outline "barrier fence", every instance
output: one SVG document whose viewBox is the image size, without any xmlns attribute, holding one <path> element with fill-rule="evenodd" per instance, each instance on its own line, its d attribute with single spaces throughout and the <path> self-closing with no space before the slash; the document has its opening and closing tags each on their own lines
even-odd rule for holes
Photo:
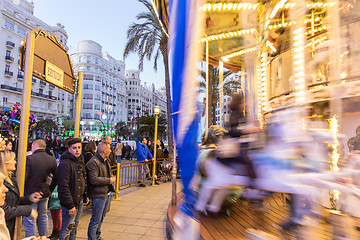
<svg viewBox="0 0 360 240">
<path fill-rule="evenodd" d="M 111 170 L 112 174 L 116 176 L 116 180 L 115 189 L 118 189 L 115 193 L 115 199 L 118 199 L 118 192 L 125 189 L 132 187 L 138 186 L 141 184 L 152 183 L 153 162 L 129 162 L 127 163 L 117 164 L 117 166 L 113 166 Z M 166 158 L 156 160 L 156 179 L 164 181 L 170 181 L 171 177 L 173 164 L 171 160 Z"/>
</svg>

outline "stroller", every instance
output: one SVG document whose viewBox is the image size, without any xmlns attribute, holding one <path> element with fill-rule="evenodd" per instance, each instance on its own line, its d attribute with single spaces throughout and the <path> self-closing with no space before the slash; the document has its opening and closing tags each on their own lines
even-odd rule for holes
<svg viewBox="0 0 360 240">
<path fill-rule="evenodd" d="M 173 168 L 173 163 L 170 161 L 159 161 L 158 166 L 158 178 L 160 178 L 165 182 L 171 181 L 172 170 Z"/>
</svg>

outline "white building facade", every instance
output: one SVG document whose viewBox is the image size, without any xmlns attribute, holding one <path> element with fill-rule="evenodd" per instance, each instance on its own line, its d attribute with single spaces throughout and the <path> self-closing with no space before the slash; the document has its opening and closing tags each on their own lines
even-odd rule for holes
<svg viewBox="0 0 360 240">
<path fill-rule="evenodd" d="M 154 114 L 154 109 L 157 104 L 160 108 L 160 114 L 166 115 L 167 111 L 166 104 L 166 97 L 165 88 L 163 87 L 156 90 L 154 83 L 149 87 L 145 81 L 142 85 L 141 83 L 140 76 L 140 70 L 126 70 L 126 90 L 127 100 L 128 122 L 131 131 L 133 132 L 137 131 L 137 119 L 145 115 L 150 115 Z"/>
<path fill-rule="evenodd" d="M 127 120 L 126 99 L 125 74 L 125 62 L 115 59 L 105 52 L 102 52 L 102 46 L 94 41 L 88 40 L 78 42 L 76 52 L 71 54 L 75 75 L 79 72 L 83 72 L 83 83 L 82 94 L 81 115 L 83 135 L 90 139 L 99 139 L 101 134 L 112 134 L 111 130 L 116 123 Z"/>
<path fill-rule="evenodd" d="M 60 23 L 55 26 L 50 26 L 33 15 L 34 9 L 34 4 L 24 0 L 0 0 L 0 8 L 1 12 L 0 23 L 0 60 L 0 69 L 3 69 L 0 73 L 0 109 L 13 106 L 15 104 L 21 104 L 22 98 L 22 93 L 24 74 L 19 68 L 19 49 L 22 42 L 28 31 L 40 28 L 50 33 L 55 33 L 58 37 L 59 41 L 66 47 L 68 37 L 64 27 Z M 61 125 L 64 119 L 71 115 L 72 95 L 52 85 L 33 77 L 30 111 L 36 116 L 38 120 L 50 118 L 56 121 Z"/>
</svg>

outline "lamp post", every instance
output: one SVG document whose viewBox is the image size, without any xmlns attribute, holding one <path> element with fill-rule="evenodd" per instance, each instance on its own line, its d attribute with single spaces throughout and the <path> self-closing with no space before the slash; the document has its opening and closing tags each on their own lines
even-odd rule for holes
<svg viewBox="0 0 360 240">
<path fill-rule="evenodd" d="M 105 114 L 104 114 L 100 117 L 105 121 L 106 119 L 107 123 L 106 128 L 107 134 L 108 136 L 109 131 L 108 120 L 108 116 Z"/>
<path fill-rule="evenodd" d="M 139 123 L 140 115 L 141 107 L 139 106 L 136 107 L 137 113 L 136 123 L 137 125 L 137 138 L 141 137 L 140 136 L 139 131 Z"/>
<path fill-rule="evenodd" d="M 83 134 L 85 122 L 84 121 L 80 121 L 81 129 L 81 133 L 80 135 L 79 133 L 79 138 L 81 134 L 82 134 Z"/>
<path fill-rule="evenodd" d="M 153 176 L 152 182 L 152 186 L 155 186 L 155 176 L 157 163 L 156 162 L 156 158 L 157 142 L 157 133 L 158 121 L 158 117 L 160 112 L 160 108 L 159 106 L 155 106 L 154 110 L 155 116 L 155 127 L 154 144 L 154 156 L 153 171 L 152 178 Z"/>
<path fill-rule="evenodd" d="M 132 112 L 130 111 L 128 111 L 128 116 L 129 114 L 128 119 L 128 123 L 127 121 L 129 128 L 130 132 L 129 135 L 128 140 L 130 140 L 130 136 L 132 135 L 133 131 L 132 125 L 133 127 L 132 122 Z"/>
</svg>

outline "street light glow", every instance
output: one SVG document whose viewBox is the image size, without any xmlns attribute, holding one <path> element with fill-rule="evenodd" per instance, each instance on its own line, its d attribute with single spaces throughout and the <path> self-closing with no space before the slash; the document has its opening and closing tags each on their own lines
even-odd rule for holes
<svg viewBox="0 0 360 240">
<path fill-rule="evenodd" d="M 108 119 L 107 118 L 107 117 L 104 113 L 102 116 L 103 121 L 104 120 Z"/>
<path fill-rule="evenodd" d="M 160 107 L 159 106 L 155 106 L 154 111 L 155 115 L 159 115 L 160 111 Z"/>
</svg>

